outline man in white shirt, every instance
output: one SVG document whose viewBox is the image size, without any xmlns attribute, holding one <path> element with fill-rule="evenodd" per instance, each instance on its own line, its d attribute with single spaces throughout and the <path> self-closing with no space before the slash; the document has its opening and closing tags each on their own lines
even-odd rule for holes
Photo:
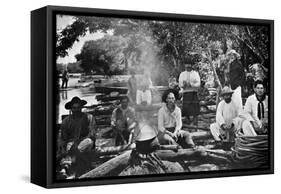
<svg viewBox="0 0 281 194">
<path fill-rule="evenodd" d="M 195 88 L 199 88 L 200 86 L 200 77 L 197 71 L 194 71 L 191 64 L 185 64 L 185 71 L 181 72 L 180 76 L 179 77 L 179 85 L 182 89 Z"/>
<path fill-rule="evenodd" d="M 165 144 L 178 144 L 185 148 L 189 147 L 193 147 L 195 146 L 190 134 L 186 131 L 181 130 L 182 126 L 182 120 L 181 111 L 179 107 L 177 107 L 176 102 L 175 104 L 177 94 L 171 90 L 167 90 L 163 95 L 163 99 L 165 103 L 161 108 L 158 113 L 158 128 L 159 132 L 158 136 L 160 143 Z"/>
<path fill-rule="evenodd" d="M 264 84 L 262 81 L 259 80 L 255 82 L 254 87 L 255 94 L 249 96 L 246 102 L 244 107 L 244 111 L 249 115 L 248 120 L 251 124 L 251 125 L 259 135 L 267 132 L 268 122 L 268 97 L 265 93 L 265 89 Z"/>
<path fill-rule="evenodd" d="M 236 104 L 232 99 L 232 96 L 233 92 L 230 87 L 225 86 L 222 91 L 223 100 L 218 104 L 216 115 L 216 123 L 214 123 L 210 125 L 210 129 L 211 133 L 216 141 L 221 141 L 230 142 L 234 141 L 235 134 L 239 134 L 240 132 L 241 127 L 244 126 L 243 131 L 243 135 L 247 135 L 251 136 L 256 134 L 255 133 L 245 122 L 245 127 L 244 124 L 244 120 L 240 117 L 239 116 L 241 112 L 242 114 L 242 109 L 238 106 Z"/>
<path fill-rule="evenodd" d="M 198 72 L 193 70 L 191 64 L 185 64 L 185 71 L 180 74 L 179 79 L 179 86 L 181 89 L 182 94 L 183 92 L 183 114 L 186 118 L 188 123 L 190 122 L 190 115 L 191 117 L 192 115 L 194 124 L 197 124 L 197 117 L 199 114 L 200 109 L 199 106 L 199 102 L 197 93 L 200 86 L 200 77 Z"/>
</svg>

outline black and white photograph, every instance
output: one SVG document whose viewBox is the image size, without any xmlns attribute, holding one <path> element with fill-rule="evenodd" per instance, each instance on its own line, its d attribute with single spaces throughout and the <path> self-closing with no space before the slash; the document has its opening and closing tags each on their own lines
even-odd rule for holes
<svg viewBox="0 0 281 194">
<path fill-rule="evenodd" d="M 241 170 L 246 171 L 270 168 L 270 137 L 273 133 L 270 121 L 271 113 L 270 98 L 272 94 L 270 78 L 271 62 L 270 55 L 270 25 L 249 23 L 205 22 L 183 21 L 164 18 L 148 19 L 132 17 L 106 17 L 94 15 L 70 15 L 57 13 L 55 17 L 56 34 L 55 55 L 56 103 L 55 154 L 55 180 L 60 181 L 114 177 L 185 174 L 234 171 Z"/>
</svg>

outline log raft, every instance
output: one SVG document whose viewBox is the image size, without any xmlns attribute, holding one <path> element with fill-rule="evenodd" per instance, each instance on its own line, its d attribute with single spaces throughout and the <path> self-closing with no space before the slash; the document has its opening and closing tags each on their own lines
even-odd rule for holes
<svg viewBox="0 0 281 194">
<path fill-rule="evenodd" d="M 215 154 L 216 150 L 212 153 L 205 149 L 180 149 L 176 151 L 170 150 L 159 150 L 155 151 L 155 154 L 162 160 L 166 161 L 177 162 L 181 160 L 184 161 L 197 160 L 197 161 L 202 163 L 203 164 L 207 162 L 213 161 L 215 163 L 230 163 L 229 156 L 230 158 L 230 153 L 226 152 L 224 153 L 220 150 L 221 151 L 217 151 L 221 154 L 219 156 Z M 130 158 L 131 150 L 128 150 L 104 163 L 92 170 L 86 173 L 79 177 L 79 179 L 88 178 L 102 177 L 114 174 L 117 175 L 125 168 L 130 164 L 128 163 Z"/>
</svg>

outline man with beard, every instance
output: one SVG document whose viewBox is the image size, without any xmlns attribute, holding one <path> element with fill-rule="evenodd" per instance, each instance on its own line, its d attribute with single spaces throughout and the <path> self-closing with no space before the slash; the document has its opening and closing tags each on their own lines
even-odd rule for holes
<svg viewBox="0 0 281 194">
<path fill-rule="evenodd" d="M 62 122 L 58 140 L 58 145 L 61 151 L 62 155 L 68 156 L 64 158 L 69 158 L 72 162 L 71 168 L 77 177 L 90 165 L 91 157 L 90 151 L 95 147 L 96 124 L 93 116 L 90 114 L 82 112 L 82 107 L 88 103 L 84 100 L 82 100 L 76 96 L 70 101 L 65 104 L 65 108 L 70 111 L 70 115 L 65 118 Z"/>
<path fill-rule="evenodd" d="M 176 105 L 176 101 L 177 93 L 172 90 L 167 90 L 162 97 L 162 101 L 166 103 L 161 107 L 158 113 L 158 126 L 159 134 L 158 136 L 160 143 L 165 144 L 178 144 L 185 148 L 191 147 L 195 146 L 193 141 L 191 135 L 186 131 L 181 130 L 182 126 L 182 119 L 181 112 L 180 108 Z"/>
<path fill-rule="evenodd" d="M 222 95 L 223 96 L 223 100 L 218 104 L 216 115 L 216 123 L 214 123 L 210 125 L 210 129 L 211 133 L 216 141 L 219 141 L 230 142 L 234 140 L 234 134 L 240 129 L 241 123 L 241 119 L 237 117 L 241 111 L 232 100 L 232 96 L 233 92 L 229 87 L 225 86 L 222 90 L 221 96 Z"/>
<path fill-rule="evenodd" d="M 257 80 L 254 85 L 254 88 L 255 94 L 249 96 L 245 104 L 244 111 L 250 115 L 249 119 L 248 120 L 251 124 L 251 125 L 259 135 L 267 132 L 268 122 L 268 97 L 265 93 L 265 89 L 264 84 L 261 80 Z"/>
</svg>

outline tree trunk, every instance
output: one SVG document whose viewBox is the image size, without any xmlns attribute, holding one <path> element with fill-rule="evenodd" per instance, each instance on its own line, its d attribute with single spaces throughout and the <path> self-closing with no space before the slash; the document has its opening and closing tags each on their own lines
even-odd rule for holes
<svg viewBox="0 0 281 194">
<path fill-rule="evenodd" d="M 120 173 L 128 164 L 129 160 L 131 152 L 132 151 L 127 151 L 122 154 L 111 159 L 104 163 L 92 170 L 80 176 L 79 179 L 88 178 L 102 177 L 108 175 L 109 173 L 118 169 L 120 169 Z"/>
<path fill-rule="evenodd" d="M 207 162 L 210 163 L 229 163 L 228 156 L 229 158 L 229 153 L 222 153 L 221 151 L 219 156 L 215 154 L 215 150 L 211 150 L 214 152 L 210 153 L 205 149 L 200 150 L 200 149 L 195 150 L 193 149 L 180 149 L 176 151 L 166 150 L 158 150 L 154 153 L 162 160 L 165 160 L 173 162 L 184 161 L 196 160 L 200 163 L 202 164 Z M 127 151 L 122 154 L 113 158 L 94 169 L 90 171 L 79 177 L 79 179 L 87 178 L 91 178 L 107 176 L 114 173 L 117 173 L 113 175 L 118 175 L 122 170 L 128 166 L 128 164 L 130 157 L 131 151 Z"/>
<path fill-rule="evenodd" d="M 209 51 L 209 57 L 208 55 L 207 59 L 209 62 L 214 75 L 215 80 L 218 85 L 217 91 L 216 102 L 216 107 L 218 106 L 219 100 L 220 91 L 222 90 L 222 86 L 217 74 L 214 64 L 211 58 L 211 51 Z"/>
</svg>

